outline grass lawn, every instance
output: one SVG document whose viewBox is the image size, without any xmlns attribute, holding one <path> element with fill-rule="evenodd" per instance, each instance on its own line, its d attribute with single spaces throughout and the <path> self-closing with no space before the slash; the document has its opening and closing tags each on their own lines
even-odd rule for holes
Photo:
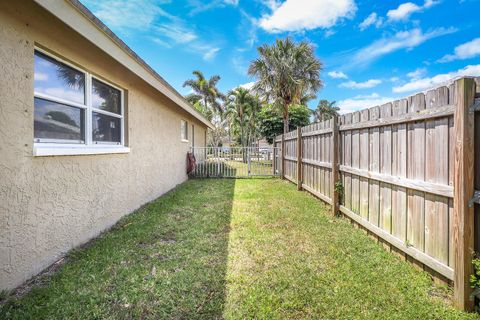
<svg viewBox="0 0 480 320">
<path fill-rule="evenodd" d="M 386 251 L 360 230 L 354 228 L 346 219 L 329 217 L 326 205 L 304 192 L 297 192 L 295 185 L 276 179 L 235 180 L 231 179 L 217 180 L 190 180 L 174 191 L 145 206 L 122 220 L 113 229 L 85 247 L 71 253 L 56 273 L 36 280 L 40 284 L 21 297 L 7 297 L 0 308 L 0 317 L 8 319 L 63 319 L 67 318 L 86 319 L 197 319 L 243 319 L 247 318 L 270 319 L 465 319 L 475 316 L 453 310 L 446 302 L 448 290 L 434 285 L 427 274 L 416 270 L 410 265 Z"/>
</svg>

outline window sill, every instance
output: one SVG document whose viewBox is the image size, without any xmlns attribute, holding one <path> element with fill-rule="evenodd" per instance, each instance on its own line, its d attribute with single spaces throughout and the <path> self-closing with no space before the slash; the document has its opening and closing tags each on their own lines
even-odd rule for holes
<svg viewBox="0 0 480 320">
<path fill-rule="evenodd" d="M 109 154 L 122 154 L 130 152 L 130 148 L 122 146 L 103 146 L 99 147 L 77 146 L 44 146 L 34 145 L 33 155 L 36 157 L 45 156 L 59 156 L 82 155 Z"/>
</svg>

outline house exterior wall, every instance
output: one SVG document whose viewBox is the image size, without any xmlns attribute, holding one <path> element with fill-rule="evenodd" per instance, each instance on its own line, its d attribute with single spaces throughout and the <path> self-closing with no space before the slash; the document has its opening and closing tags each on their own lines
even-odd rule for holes
<svg viewBox="0 0 480 320">
<path fill-rule="evenodd" d="M 123 216 L 163 194 L 186 180 L 186 154 L 192 144 L 180 140 L 180 119 L 188 120 L 189 127 L 195 125 L 195 146 L 204 146 L 206 126 L 136 76 L 39 6 L 29 1 L 0 1 L 0 279 L 0 289 L 14 288 L 58 259 L 71 249 L 89 240 L 111 226 Z M 33 156 L 33 139 L 34 107 L 33 103 L 34 47 L 39 46 L 111 82 L 125 90 L 126 106 L 126 122 L 125 127 L 126 145 L 131 149 L 129 153 L 119 154 L 37 157 Z"/>
</svg>

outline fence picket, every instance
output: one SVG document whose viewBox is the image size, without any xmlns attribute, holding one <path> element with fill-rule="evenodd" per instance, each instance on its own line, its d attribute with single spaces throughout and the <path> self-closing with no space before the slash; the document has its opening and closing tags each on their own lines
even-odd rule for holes
<svg viewBox="0 0 480 320">
<path fill-rule="evenodd" d="M 368 220 L 377 227 L 379 224 L 379 220 L 380 210 L 379 206 L 380 194 L 379 182 L 374 180 L 370 180 L 369 187 L 369 213 Z M 370 139 L 369 148 L 369 160 L 370 171 L 379 172 L 379 160 L 380 140 L 380 136 L 379 127 L 369 128 L 369 135 Z M 380 111 L 379 106 L 369 109 L 370 117 L 369 115 L 370 120 L 374 120 L 380 118 Z"/>
<path fill-rule="evenodd" d="M 408 148 L 407 157 L 407 177 L 413 179 L 425 181 L 425 121 L 419 121 L 408 124 L 407 129 Z M 424 252 L 425 236 L 425 225 L 424 221 L 425 199 L 425 193 L 420 191 L 409 189 L 408 192 L 407 217 L 407 238 L 408 244 L 413 246 L 420 251 Z M 425 95 L 421 93 L 409 98 L 409 103 L 408 110 L 410 114 L 425 109 Z M 423 269 L 423 266 L 419 266 Z"/>
</svg>

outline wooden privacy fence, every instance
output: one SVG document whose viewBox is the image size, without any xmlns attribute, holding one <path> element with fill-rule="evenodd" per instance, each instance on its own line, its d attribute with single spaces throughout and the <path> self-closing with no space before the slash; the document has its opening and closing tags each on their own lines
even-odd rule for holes
<svg viewBox="0 0 480 320">
<path fill-rule="evenodd" d="M 389 248 L 440 279 L 454 283 L 455 303 L 460 309 L 471 309 L 469 278 L 473 271 L 471 261 L 474 248 L 474 215 L 471 200 L 474 194 L 474 132 L 480 137 L 480 130 L 474 131 L 475 103 L 476 87 L 474 78 L 462 78 L 450 84 L 379 106 L 343 115 L 337 118 L 307 126 L 277 137 L 274 145 L 280 148 L 276 162 L 282 176 L 331 205 L 334 213 L 341 212 Z M 480 186 L 480 173 L 477 179 Z"/>
</svg>

